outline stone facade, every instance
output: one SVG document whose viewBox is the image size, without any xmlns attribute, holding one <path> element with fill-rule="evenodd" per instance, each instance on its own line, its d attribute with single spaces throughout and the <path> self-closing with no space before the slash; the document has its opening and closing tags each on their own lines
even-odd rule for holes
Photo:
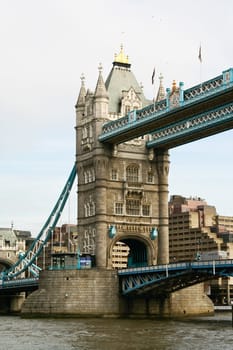
<svg viewBox="0 0 233 350">
<path fill-rule="evenodd" d="M 41 315 L 65 316 L 94 317 L 109 316 L 113 317 L 119 314 L 119 286 L 118 277 L 116 271 L 110 270 L 99 270 L 91 269 L 89 270 L 77 270 L 55 271 L 44 271 L 41 273 L 39 290 L 32 293 L 27 299 L 22 308 L 22 315 Z"/>
<path fill-rule="evenodd" d="M 45 271 L 41 273 L 39 289 L 28 296 L 22 307 L 21 315 L 25 317 L 32 317 L 36 316 L 45 317 L 50 316 L 57 317 L 61 316 L 66 317 L 166 317 L 181 317 L 193 315 L 204 315 L 213 313 L 213 305 L 204 292 L 203 283 L 171 294 L 166 298 L 146 297 L 122 297 L 119 292 L 119 280 L 116 270 L 104 270 L 92 269 L 90 270 Z"/>
<path fill-rule="evenodd" d="M 97 268 L 113 268 L 112 255 L 114 245 L 120 241 L 128 245 L 132 259 L 132 266 L 136 266 L 168 262 L 169 255 L 168 232 L 168 184 L 169 156 L 166 151 L 152 152 L 146 148 L 147 135 L 121 144 L 104 144 L 97 141 L 104 123 L 123 116 L 133 109 L 141 108 L 150 103 L 146 99 L 130 68 L 128 60 L 121 51 L 113 63 L 113 67 L 105 83 L 102 74 L 102 67 L 99 68 L 99 75 L 94 94 L 86 89 L 83 78 L 76 106 L 76 159 L 78 178 L 78 221 L 79 243 L 82 253 L 95 255 Z M 155 228 L 158 233 L 158 239 L 152 238 L 150 233 Z"/>
</svg>

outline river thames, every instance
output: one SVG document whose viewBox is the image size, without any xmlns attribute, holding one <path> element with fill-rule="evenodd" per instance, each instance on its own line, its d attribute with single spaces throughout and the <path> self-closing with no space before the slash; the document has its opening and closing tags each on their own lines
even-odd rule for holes
<svg viewBox="0 0 233 350">
<path fill-rule="evenodd" d="M 179 320 L 119 319 L 74 319 L 69 318 L 57 319 L 25 319 L 15 316 L 0 316 L 0 350 L 75 350 L 174 350 L 186 350 L 190 349 L 207 350 L 233 350 L 233 330 L 231 320 L 231 312 L 218 313 L 213 317 L 203 317 Z"/>
</svg>

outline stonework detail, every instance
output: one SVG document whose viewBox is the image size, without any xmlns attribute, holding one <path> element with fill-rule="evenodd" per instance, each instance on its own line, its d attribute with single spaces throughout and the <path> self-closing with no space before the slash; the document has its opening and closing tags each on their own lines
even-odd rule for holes
<svg viewBox="0 0 233 350">
<path fill-rule="evenodd" d="M 122 144 L 104 144 L 99 142 L 98 138 L 106 121 L 110 121 L 113 117 L 118 118 L 146 106 L 150 103 L 144 96 L 141 86 L 137 82 L 131 70 L 129 61 L 122 52 L 120 56 L 116 56 L 112 69 L 104 83 L 102 73 L 102 66 L 99 67 L 99 75 L 94 94 L 85 89 L 83 78 L 76 108 L 76 161 L 78 172 L 78 220 L 79 244 L 86 253 L 91 245 L 95 251 L 97 267 L 112 269 L 111 253 L 113 248 L 112 241 L 113 236 L 115 242 L 120 241 L 125 244 L 131 246 L 130 252 L 133 256 L 134 263 L 142 265 L 156 263 L 157 241 L 149 239 L 149 233 L 153 227 L 159 227 L 160 206 L 161 176 L 163 176 L 163 181 L 167 182 L 168 162 L 157 162 L 152 151 L 147 151 L 146 144 L 148 136 L 140 137 Z M 116 229 L 109 234 L 109 228 L 114 224 Z M 94 229 L 95 236 L 91 235 Z"/>
</svg>

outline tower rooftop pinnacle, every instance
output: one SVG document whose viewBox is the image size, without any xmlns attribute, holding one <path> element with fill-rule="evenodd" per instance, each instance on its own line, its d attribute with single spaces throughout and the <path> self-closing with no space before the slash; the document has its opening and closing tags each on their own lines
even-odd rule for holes
<svg viewBox="0 0 233 350">
<path fill-rule="evenodd" d="M 95 97 L 103 97 L 108 98 L 108 94 L 106 88 L 102 75 L 102 64 L 100 63 L 98 69 L 99 71 L 99 75 L 95 91 Z"/>
<path fill-rule="evenodd" d="M 120 53 L 119 54 L 115 54 L 114 59 L 113 65 L 116 66 L 121 66 L 125 67 L 130 68 L 131 65 L 130 65 L 128 56 L 125 55 L 123 49 L 123 45 L 121 45 Z"/>
<path fill-rule="evenodd" d="M 163 77 L 161 73 L 160 74 L 159 78 L 160 82 L 159 87 L 156 99 L 155 101 L 158 102 L 164 99 L 165 99 L 166 95 L 165 96 L 165 91 L 163 85 Z"/>
<path fill-rule="evenodd" d="M 82 74 L 80 78 L 81 80 L 81 86 L 78 98 L 75 106 L 76 108 L 81 105 L 84 105 L 85 103 L 86 90 L 85 87 L 85 77 L 83 73 Z"/>
<path fill-rule="evenodd" d="M 121 45 L 120 53 L 115 55 L 115 59 L 113 63 L 113 66 L 107 78 L 105 83 L 106 89 L 108 93 L 109 99 L 109 112 L 112 113 L 117 114 L 121 113 L 122 103 L 123 99 L 125 99 L 130 89 L 133 89 L 136 95 L 138 100 L 140 100 L 141 106 L 143 107 L 149 104 L 149 101 L 145 97 L 143 91 L 141 87 L 138 83 L 131 69 L 131 65 L 129 62 L 128 56 L 125 55 L 123 51 L 123 46 Z"/>
</svg>

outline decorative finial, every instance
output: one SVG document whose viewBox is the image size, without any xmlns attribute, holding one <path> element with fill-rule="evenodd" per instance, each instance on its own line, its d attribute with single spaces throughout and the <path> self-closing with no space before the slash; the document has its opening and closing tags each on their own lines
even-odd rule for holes
<svg viewBox="0 0 233 350">
<path fill-rule="evenodd" d="M 157 96 L 155 100 L 157 102 L 158 102 L 164 99 L 165 97 L 165 93 L 163 85 L 163 76 L 160 72 L 159 78 L 160 82 L 158 91 Z"/>
<path fill-rule="evenodd" d="M 82 85 L 84 85 L 85 79 L 84 73 L 82 73 L 80 78 L 81 80 Z"/>
<path fill-rule="evenodd" d="M 162 85 L 163 79 L 164 78 L 162 74 L 163 73 L 160 73 L 159 77 L 160 83 L 160 85 Z"/>
<path fill-rule="evenodd" d="M 98 67 L 99 73 L 102 73 L 103 68 L 101 63 L 100 62 Z"/>
<path fill-rule="evenodd" d="M 172 92 L 175 92 L 176 90 L 176 82 L 177 81 L 173 80 L 172 87 Z"/>
</svg>

